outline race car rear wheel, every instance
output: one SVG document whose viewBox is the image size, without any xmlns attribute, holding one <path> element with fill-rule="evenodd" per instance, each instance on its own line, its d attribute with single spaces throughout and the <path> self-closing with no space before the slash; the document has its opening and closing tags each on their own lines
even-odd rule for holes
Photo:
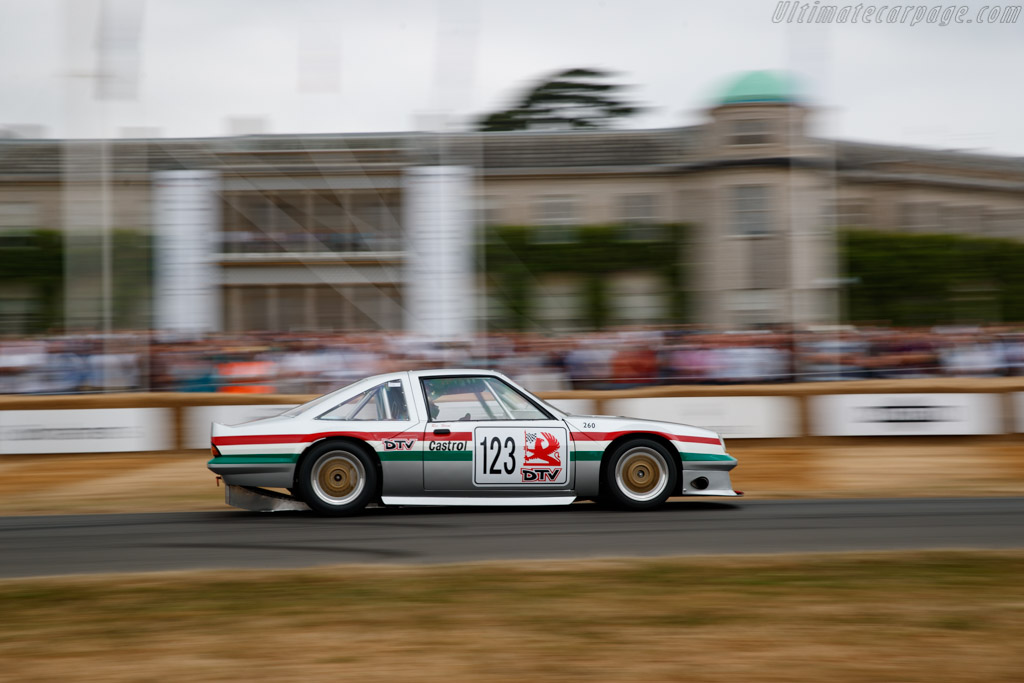
<svg viewBox="0 0 1024 683">
<path fill-rule="evenodd" d="M 314 448 L 302 461 L 296 483 L 299 496 L 311 509 L 322 515 L 341 516 L 356 514 L 365 508 L 377 491 L 377 469 L 373 461 L 364 449 L 349 443 L 327 443 Z"/>
<path fill-rule="evenodd" d="M 605 472 L 603 492 L 610 503 L 621 508 L 638 510 L 656 507 L 664 503 L 675 489 L 678 479 L 678 471 L 667 449 L 655 441 L 644 439 L 636 439 L 620 444 L 610 456 Z"/>
</svg>

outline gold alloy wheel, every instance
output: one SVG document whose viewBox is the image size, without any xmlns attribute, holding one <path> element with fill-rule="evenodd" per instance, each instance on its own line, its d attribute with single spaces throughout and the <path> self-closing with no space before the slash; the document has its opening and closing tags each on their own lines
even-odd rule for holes
<svg viewBox="0 0 1024 683">
<path fill-rule="evenodd" d="M 320 457 L 314 466 L 312 474 L 313 489 L 318 498 L 331 505 L 344 505 L 356 499 L 365 487 L 366 475 L 363 464 L 355 454 L 345 451 L 331 451 Z"/>
<path fill-rule="evenodd" d="M 620 491 L 630 499 L 641 502 L 657 498 L 664 490 L 668 482 L 669 477 L 664 460 L 659 453 L 649 448 L 640 446 L 629 450 L 618 460 L 615 470 L 615 480 Z"/>
</svg>

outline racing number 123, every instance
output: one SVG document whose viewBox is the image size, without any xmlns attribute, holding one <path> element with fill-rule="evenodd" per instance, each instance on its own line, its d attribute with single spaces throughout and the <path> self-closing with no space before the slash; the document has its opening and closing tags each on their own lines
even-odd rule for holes
<svg viewBox="0 0 1024 683">
<path fill-rule="evenodd" d="M 479 442 L 481 446 L 483 455 L 482 462 L 484 474 L 501 474 L 503 469 L 505 474 L 512 474 L 515 469 L 515 440 L 511 437 L 506 438 L 503 444 L 500 438 L 495 436 L 489 440 L 485 437 Z M 502 469 L 498 469 L 498 462 L 502 455 L 502 450 L 506 450 L 505 459 L 502 463 Z M 487 451 L 490 444 L 491 456 Z"/>
</svg>

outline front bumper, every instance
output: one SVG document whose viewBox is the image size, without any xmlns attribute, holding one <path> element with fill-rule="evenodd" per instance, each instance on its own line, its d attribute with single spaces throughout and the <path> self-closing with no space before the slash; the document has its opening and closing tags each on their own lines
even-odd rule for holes
<svg viewBox="0 0 1024 683">
<path fill-rule="evenodd" d="M 735 497 L 741 495 L 734 490 L 731 482 L 730 471 L 738 464 L 734 459 L 718 461 L 685 461 L 682 473 L 683 480 L 682 495 L 687 496 L 722 496 Z"/>
</svg>

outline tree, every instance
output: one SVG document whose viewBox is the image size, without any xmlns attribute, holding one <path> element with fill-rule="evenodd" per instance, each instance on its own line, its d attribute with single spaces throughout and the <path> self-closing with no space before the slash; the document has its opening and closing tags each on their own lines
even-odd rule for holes
<svg viewBox="0 0 1024 683">
<path fill-rule="evenodd" d="M 488 114 L 479 119 L 476 127 L 481 131 L 509 131 L 541 128 L 570 129 L 585 129 L 602 128 L 621 118 L 636 114 L 644 108 L 620 99 L 619 92 L 626 86 L 607 82 L 612 72 L 593 69 L 577 68 L 557 73 L 529 90 L 513 108 Z"/>
</svg>

